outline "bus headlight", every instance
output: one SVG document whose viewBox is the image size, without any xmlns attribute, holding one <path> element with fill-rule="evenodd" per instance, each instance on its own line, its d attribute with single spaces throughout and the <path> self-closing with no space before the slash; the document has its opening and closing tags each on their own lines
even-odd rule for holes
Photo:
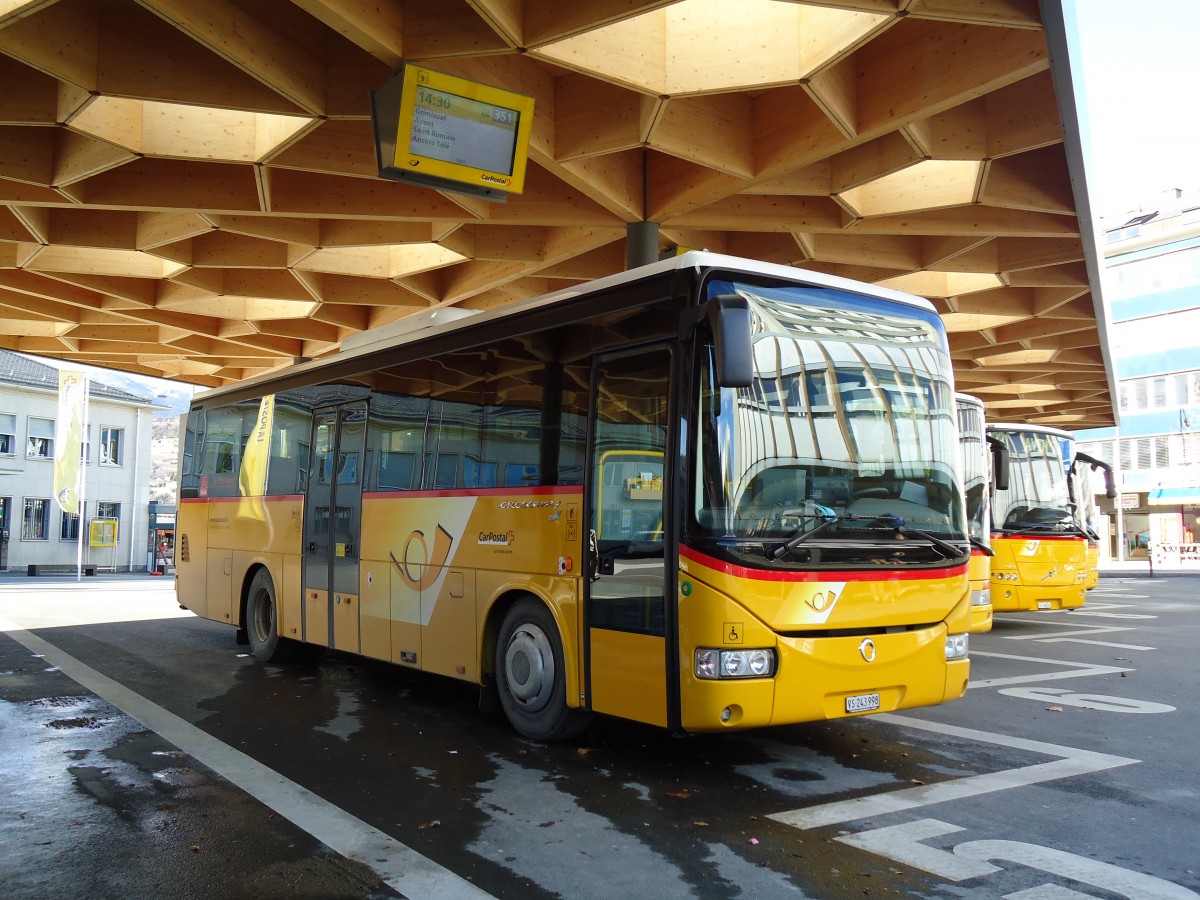
<svg viewBox="0 0 1200 900">
<path fill-rule="evenodd" d="M 772 676 L 775 671 L 775 653 L 773 649 L 720 650 L 713 648 L 698 648 L 695 652 L 695 677 L 704 679 L 759 678 Z"/>
<path fill-rule="evenodd" d="M 973 590 L 971 593 L 971 604 L 974 606 L 986 606 L 990 605 L 990 588 L 985 588 L 981 590 Z"/>
<path fill-rule="evenodd" d="M 969 636 L 965 633 L 947 635 L 945 647 L 945 656 L 946 660 L 955 660 L 968 658 Z"/>
</svg>

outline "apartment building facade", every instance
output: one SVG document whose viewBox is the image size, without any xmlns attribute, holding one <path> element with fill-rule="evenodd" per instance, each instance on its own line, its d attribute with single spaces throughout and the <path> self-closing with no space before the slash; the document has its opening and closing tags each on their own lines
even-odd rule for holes
<svg viewBox="0 0 1200 900">
<path fill-rule="evenodd" d="M 1118 472 L 1119 499 L 1105 502 L 1108 556 L 1115 559 L 1144 557 L 1152 545 L 1195 544 L 1200 537 L 1200 192 L 1173 191 L 1123 217 L 1102 221 L 1104 258 L 1102 288 L 1112 319 L 1111 335 L 1119 389 L 1119 426 L 1077 432 L 1080 450 L 1111 463 Z"/>
<path fill-rule="evenodd" d="M 102 377 L 88 377 L 87 430 L 82 455 L 84 473 L 81 509 L 75 515 L 62 511 L 54 499 L 55 424 L 58 411 L 58 368 L 20 354 L 0 349 L 0 569 L 25 573 L 32 565 L 44 570 L 74 570 L 79 561 L 98 570 L 134 571 L 147 569 L 147 536 L 153 404 L 150 399 L 105 383 Z"/>
</svg>

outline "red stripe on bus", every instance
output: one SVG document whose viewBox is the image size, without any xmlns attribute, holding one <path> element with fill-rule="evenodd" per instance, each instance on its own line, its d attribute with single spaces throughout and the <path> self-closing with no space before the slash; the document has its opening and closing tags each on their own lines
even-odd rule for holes
<svg viewBox="0 0 1200 900">
<path fill-rule="evenodd" d="M 581 486 L 535 486 L 468 489 L 452 489 L 405 491 L 406 490 L 364 492 L 362 497 L 373 499 L 409 497 L 517 496 L 560 495 L 578 495 L 582 497 L 583 490 Z M 230 496 L 181 498 L 180 503 L 203 503 L 234 502 L 251 499 L 267 501 L 295 501 L 304 499 L 303 493 L 292 495 L 267 495 L 259 497 Z"/>
</svg>

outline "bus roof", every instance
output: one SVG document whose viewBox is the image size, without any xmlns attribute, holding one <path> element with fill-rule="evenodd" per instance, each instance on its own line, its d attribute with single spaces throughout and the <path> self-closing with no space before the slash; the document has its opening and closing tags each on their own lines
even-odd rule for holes
<svg viewBox="0 0 1200 900">
<path fill-rule="evenodd" d="M 468 325 L 472 327 L 506 319 L 522 313 L 681 270 L 694 268 L 697 272 L 715 269 L 781 279 L 889 300 L 927 312 L 936 312 L 936 308 L 925 298 L 840 277 L 789 266 L 704 251 L 690 251 L 660 261 L 569 287 L 494 310 L 474 312 L 448 307 L 433 308 L 347 338 L 338 352 L 253 376 L 240 382 L 194 394 L 193 403 L 233 393 L 239 393 L 256 386 L 266 386 L 283 377 L 298 376 L 337 363 L 372 354 L 416 340 L 445 334 Z"/>
</svg>

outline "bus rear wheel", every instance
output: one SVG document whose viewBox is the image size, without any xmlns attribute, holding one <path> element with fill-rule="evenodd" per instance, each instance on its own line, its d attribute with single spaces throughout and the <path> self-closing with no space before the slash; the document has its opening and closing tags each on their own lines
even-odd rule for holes
<svg viewBox="0 0 1200 900">
<path fill-rule="evenodd" d="M 301 645 L 278 635 L 278 607 L 272 579 L 267 569 L 259 569 L 251 581 L 246 604 L 245 625 L 251 651 L 255 658 L 261 662 L 288 662 L 296 659 Z"/>
<path fill-rule="evenodd" d="M 557 626 L 547 608 L 535 599 L 526 597 L 516 602 L 505 615 L 497 641 L 496 660 L 497 686 L 501 705 L 507 717 L 517 731 L 529 738 L 544 741 L 562 740 L 580 734 L 586 727 L 591 715 L 585 710 L 567 707 L 564 658 Z"/>
</svg>

